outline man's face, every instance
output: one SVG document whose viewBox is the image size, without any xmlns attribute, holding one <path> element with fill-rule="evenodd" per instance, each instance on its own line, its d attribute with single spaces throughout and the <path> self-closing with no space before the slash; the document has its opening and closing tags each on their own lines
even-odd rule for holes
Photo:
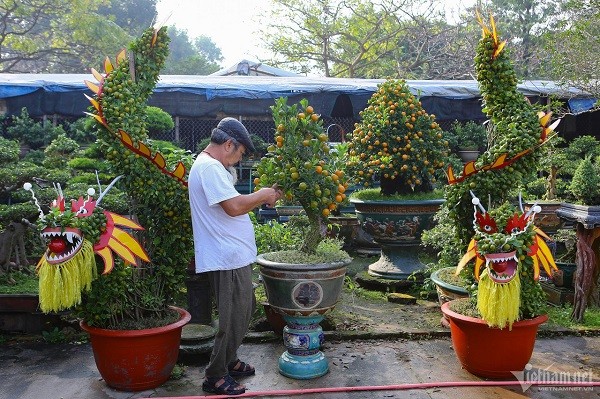
<svg viewBox="0 0 600 399">
<path fill-rule="evenodd" d="M 242 159 L 246 152 L 245 146 L 240 143 L 237 149 L 234 144 L 230 139 L 227 145 L 229 155 L 227 158 L 227 166 L 232 166 L 238 164 Z"/>
</svg>

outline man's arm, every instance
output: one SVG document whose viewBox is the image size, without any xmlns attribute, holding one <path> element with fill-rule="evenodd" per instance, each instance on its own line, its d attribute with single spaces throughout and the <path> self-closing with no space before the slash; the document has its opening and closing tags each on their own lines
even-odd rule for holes
<svg viewBox="0 0 600 399">
<path fill-rule="evenodd" d="M 240 195 L 226 200 L 219 203 L 223 209 L 228 215 L 233 217 L 245 214 L 262 205 L 265 204 L 270 207 L 274 206 L 275 202 L 282 196 L 281 190 L 274 188 L 262 188 L 259 190 L 250 194 Z"/>
</svg>

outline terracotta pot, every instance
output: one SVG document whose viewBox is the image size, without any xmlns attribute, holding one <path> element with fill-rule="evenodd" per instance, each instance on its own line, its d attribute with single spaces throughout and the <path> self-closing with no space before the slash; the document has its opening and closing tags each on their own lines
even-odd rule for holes
<svg viewBox="0 0 600 399">
<path fill-rule="evenodd" d="M 178 358 L 182 327 L 190 321 L 191 316 L 186 310 L 172 307 L 180 313 L 180 319 L 175 323 L 162 327 L 139 330 L 114 330 L 104 329 L 88 326 L 84 321 L 80 321 L 81 328 L 89 334 L 96 364 L 101 376 L 110 387 L 124 391 L 139 391 L 156 388 L 168 380 Z"/>
<path fill-rule="evenodd" d="M 481 319 L 462 315 L 449 309 L 453 300 L 442 305 L 442 311 L 449 319 L 453 346 L 458 359 L 464 368 L 471 373 L 480 377 L 494 379 L 514 378 L 513 372 L 522 371 L 531 358 L 539 325 L 548 320 L 548 315 L 543 315 L 530 319 L 515 322 L 510 331 L 508 327 L 502 329 L 489 327 L 486 322 Z"/>
<path fill-rule="evenodd" d="M 274 310 L 268 302 L 263 302 L 262 305 L 265 312 L 265 316 L 274 334 L 281 336 L 283 335 L 283 330 L 286 325 L 286 322 L 282 314 Z"/>
</svg>

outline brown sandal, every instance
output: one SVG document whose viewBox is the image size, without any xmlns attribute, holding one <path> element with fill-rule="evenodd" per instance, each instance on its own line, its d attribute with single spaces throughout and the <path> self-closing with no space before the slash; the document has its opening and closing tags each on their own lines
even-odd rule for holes
<svg viewBox="0 0 600 399">
<path fill-rule="evenodd" d="M 230 375 L 236 377 L 249 376 L 255 374 L 255 368 L 248 364 L 237 359 L 228 365 L 228 370 Z"/>
</svg>

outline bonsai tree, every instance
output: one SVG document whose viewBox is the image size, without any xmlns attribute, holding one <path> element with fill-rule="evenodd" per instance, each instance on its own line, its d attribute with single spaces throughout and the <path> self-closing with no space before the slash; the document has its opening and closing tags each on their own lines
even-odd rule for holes
<svg viewBox="0 0 600 399">
<path fill-rule="evenodd" d="M 600 205 L 600 169 L 599 165 L 592 163 L 591 157 L 588 156 L 580 162 L 574 173 L 573 177 L 569 186 L 571 192 L 577 201 L 586 205 Z"/>
<path fill-rule="evenodd" d="M 26 108 L 23 108 L 20 115 L 15 115 L 12 117 L 11 124 L 6 130 L 6 138 L 19 140 L 18 141 L 23 145 L 29 146 L 33 151 L 47 145 L 60 134 L 65 132 L 61 126 L 53 126 L 49 121 L 37 122 L 30 117 Z"/>
<path fill-rule="evenodd" d="M 155 138 L 161 138 L 163 134 L 170 132 L 174 127 L 174 123 L 170 115 L 161 109 L 157 107 L 151 106 L 147 106 L 145 110 L 146 112 L 146 121 L 148 128 L 148 133 L 150 137 Z"/>
<path fill-rule="evenodd" d="M 388 80 L 378 86 L 378 89 L 368 101 L 368 106 L 360 113 L 361 119 L 351 134 L 348 146 L 349 154 L 347 164 L 348 173 L 356 182 L 368 187 L 374 184 L 375 179 L 380 181 L 382 195 L 403 194 L 432 191 L 436 170 L 444 166 L 444 160 L 447 155 L 448 144 L 439 125 L 435 121 L 435 116 L 425 112 L 419 99 L 410 92 L 409 88 L 403 80 Z"/>
<path fill-rule="evenodd" d="M 141 327 L 139 321 L 148 320 L 169 314 L 168 305 L 173 304 L 181 290 L 187 266 L 192 258 L 193 250 L 185 165 L 191 164 L 191 153 L 176 152 L 168 160 L 156 151 L 148 136 L 146 101 L 158 81 L 159 73 L 167 57 L 169 40 L 166 27 L 158 29 L 149 28 L 137 39 L 130 44 L 129 51 L 134 54 L 136 62 L 132 70 L 124 51 L 118 54 L 115 62 L 106 61 L 104 74 L 93 71 L 98 83 L 87 82 L 97 96 L 89 100 L 93 106 L 93 116 L 97 125 L 97 135 L 100 147 L 113 172 L 124 176 L 119 183 L 131 200 L 133 213 L 145 229 L 141 240 L 151 262 L 140 262 L 138 268 L 125 267 L 125 271 L 107 279 L 99 278 L 94 282 L 89 296 L 83 300 L 86 321 L 95 323 L 94 316 L 103 311 L 101 326 L 121 326 L 127 321 Z M 120 290 L 128 284 L 136 288 L 120 292 L 128 298 L 118 306 L 112 304 L 110 308 L 100 309 L 94 299 L 98 296 L 108 299 L 104 293 L 102 284 L 107 284 Z"/>
<path fill-rule="evenodd" d="M 276 128 L 275 143 L 268 147 L 268 152 L 257 165 L 255 184 L 257 190 L 261 187 L 270 187 L 276 184 L 282 189 L 287 200 L 299 203 L 305 211 L 309 221 L 309 231 L 305 236 L 300 251 L 307 253 L 314 253 L 318 245 L 327 234 L 327 218 L 346 198 L 345 192 L 348 186 L 342 164 L 337 151 L 331 151 L 328 142 L 328 137 L 324 130 L 321 118 L 308 103 L 306 99 L 301 100 L 299 104 L 287 105 L 287 98 L 279 98 L 271 108 Z"/>
<path fill-rule="evenodd" d="M 450 149 L 455 152 L 461 150 L 474 150 L 481 151 L 487 149 L 487 131 L 485 127 L 473 121 L 468 121 L 464 123 L 455 120 L 452 124 L 447 136 Z"/>
<path fill-rule="evenodd" d="M 130 51 L 135 54 L 135 65 L 128 62 L 124 51 L 118 54 L 116 61 L 106 60 L 104 73 L 92 71 L 98 83 L 86 82 L 96 97 L 89 99 L 92 105 L 92 116 L 100 149 L 110 168 L 109 172 L 123 176 L 118 183 L 131 201 L 130 212 L 138 218 L 139 225 L 100 207 L 101 198 L 88 191 L 88 197 L 75 198 L 76 206 L 64 205 L 65 193 L 58 191 L 49 216 L 43 218 L 41 227 L 61 230 L 50 230 L 50 253 L 60 253 L 74 243 L 89 242 L 86 259 L 77 261 L 86 264 L 85 273 L 78 266 L 81 275 L 75 288 L 83 293 L 79 296 L 73 288 L 62 297 L 49 295 L 44 310 L 58 310 L 77 306 L 77 313 L 90 327 L 135 329 L 168 324 L 179 316 L 170 311 L 168 306 L 174 304 L 181 291 L 186 270 L 193 251 L 185 166 L 191 164 L 191 153 L 174 150 L 167 158 L 154 150 L 148 136 L 145 101 L 151 93 L 168 52 L 168 38 L 165 28 L 157 30 L 150 28 L 130 45 Z M 75 268 L 58 262 L 55 268 L 46 268 L 48 272 L 40 286 L 45 287 L 47 292 L 54 292 L 60 281 L 67 282 L 71 274 L 63 271 Z M 69 241 L 66 227 L 72 227 L 81 238 Z M 122 235 L 125 227 L 136 230 L 135 238 Z M 94 250 L 103 261 L 90 269 L 88 265 L 94 265 Z M 108 201 L 107 189 L 100 187 L 102 201 Z M 87 162 L 79 159 L 73 163 L 84 169 Z M 111 236 L 106 239 L 102 238 L 105 233 Z M 114 258 L 113 251 L 121 256 Z"/>
</svg>

